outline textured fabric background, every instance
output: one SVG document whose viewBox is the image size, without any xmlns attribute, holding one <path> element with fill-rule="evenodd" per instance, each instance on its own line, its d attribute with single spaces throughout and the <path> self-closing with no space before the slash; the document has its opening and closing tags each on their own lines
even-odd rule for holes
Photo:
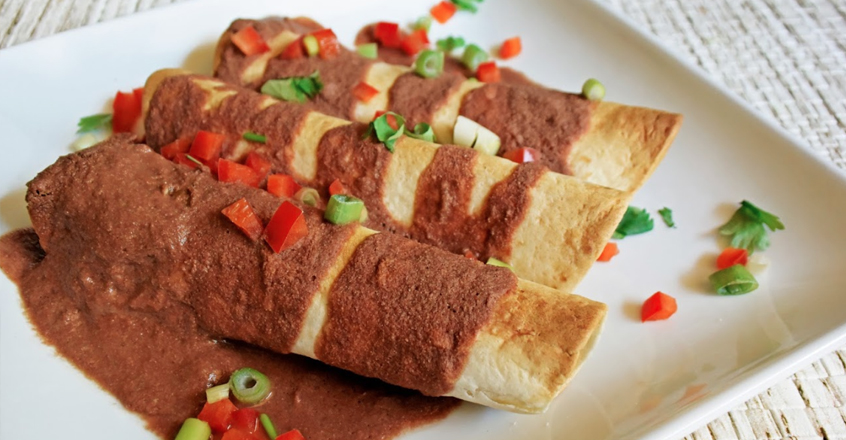
<svg viewBox="0 0 846 440">
<path fill-rule="evenodd" d="M 806 142 L 812 150 L 846 170 L 846 0 L 598 0 L 619 10 L 672 47 L 678 55 L 691 60 L 713 77 Z M 831 354 L 689 435 L 685 440 L 762 440 L 766 439 L 819 440 L 846 440 L 846 348 Z M 0 0 L 0 48 L 182 0 Z"/>
</svg>

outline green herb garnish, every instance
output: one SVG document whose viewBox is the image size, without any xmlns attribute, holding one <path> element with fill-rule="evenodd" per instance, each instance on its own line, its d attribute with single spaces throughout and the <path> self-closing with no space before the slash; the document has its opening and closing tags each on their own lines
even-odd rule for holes
<svg viewBox="0 0 846 440">
<path fill-rule="evenodd" d="M 201 440 L 208 439 L 211 435 L 212 431 L 208 423 L 204 421 L 194 418 L 188 418 L 183 423 L 174 440 Z"/>
<path fill-rule="evenodd" d="M 724 269 L 720 270 L 709 276 L 709 281 L 716 292 L 720 295 L 738 295 L 748 293 L 757 289 L 759 286 L 758 282 L 745 266 L 737 264 Z"/>
<path fill-rule="evenodd" d="M 412 24 L 411 28 L 415 30 L 424 29 L 427 33 L 430 31 L 432 23 L 432 18 L 430 15 L 426 15 L 419 18 Z"/>
<path fill-rule="evenodd" d="M 364 207 L 364 202 L 356 197 L 342 194 L 336 194 L 331 196 L 327 204 L 326 210 L 324 212 L 324 219 L 335 225 L 342 225 L 360 221 Z"/>
<path fill-rule="evenodd" d="M 480 3 L 484 0 L 452 0 L 450 1 L 456 5 L 457 9 L 462 10 L 468 11 L 474 13 L 476 13 L 478 10 L 476 3 Z"/>
<path fill-rule="evenodd" d="M 266 143 L 266 136 L 262 135 L 252 132 L 247 132 L 243 134 L 243 138 L 246 140 L 259 143 Z"/>
<path fill-rule="evenodd" d="M 509 264 L 496 258 L 492 257 L 490 257 L 485 264 L 500 267 L 508 268 L 508 269 L 513 271 L 513 267 Z"/>
<path fill-rule="evenodd" d="M 93 131 L 111 128 L 112 114 L 105 113 L 103 114 L 97 114 L 84 117 L 79 120 L 77 133 L 85 133 Z"/>
<path fill-rule="evenodd" d="M 771 244 L 766 230 L 765 225 L 772 231 L 781 230 L 785 229 L 785 227 L 778 217 L 757 207 L 745 200 L 741 202 L 741 206 L 734 214 L 730 220 L 719 229 L 720 234 L 731 237 L 731 246 L 735 248 L 742 248 L 747 250 L 751 255 L 755 249 L 764 250 Z"/>
<path fill-rule="evenodd" d="M 264 413 L 260 413 L 260 422 L 263 427 L 265 431 L 271 439 L 275 439 L 277 436 L 277 432 L 275 427 L 268 415 Z"/>
<path fill-rule="evenodd" d="M 447 37 L 442 39 L 440 39 L 436 42 L 436 46 L 442 50 L 448 53 L 455 49 L 465 46 L 465 41 L 462 37 L 450 36 Z"/>
<path fill-rule="evenodd" d="M 286 101 L 302 103 L 309 99 L 314 98 L 323 88 L 323 84 L 320 79 L 319 71 L 315 71 L 313 74 L 307 77 L 294 77 L 269 80 L 261 87 L 261 93 Z"/>
<path fill-rule="evenodd" d="M 662 218 L 664 222 L 668 227 L 672 228 L 676 227 L 673 219 L 673 211 L 669 208 L 665 207 L 657 211 Z"/>
<path fill-rule="evenodd" d="M 425 123 L 418 123 L 412 131 L 406 130 L 407 135 L 413 138 L 422 140 L 433 143 L 436 142 L 435 134 L 432 128 L 429 124 Z"/>
<path fill-rule="evenodd" d="M 415 73 L 424 78 L 436 78 L 442 74 L 444 67 L 444 52 L 437 50 L 430 50 L 426 49 L 419 54 L 414 64 L 414 69 Z"/>
<path fill-rule="evenodd" d="M 604 85 L 599 81 L 593 78 L 589 78 L 583 85 L 582 92 L 582 96 L 591 101 L 601 101 L 605 96 L 606 91 Z"/>
<path fill-rule="evenodd" d="M 186 154 L 185 157 L 188 160 L 194 163 L 201 168 L 205 166 L 204 164 L 197 159 L 190 155 L 191 154 Z"/>
<path fill-rule="evenodd" d="M 237 369 L 231 376 L 229 383 L 230 389 L 237 400 L 244 403 L 251 404 L 255 404 L 265 399 L 270 393 L 271 384 L 269 379 L 262 373 L 252 368 L 246 368 Z"/>
<path fill-rule="evenodd" d="M 469 44 L 465 49 L 462 56 L 462 62 L 466 68 L 475 73 L 478 68 L 479 64 L 488 61 L 489 57 L 488 53 L 476 44 Z"/>
<path fill-rule="evenodd" d="M 367 138 L 374 134 L 379 141 L 383 143 L 388 150 L 393 153 L 396 141 L 405 133 L 405 119 L 401 116 L 392 112 L 387 112 L 371 122 L 364 137 Z M 393 128 L 388 121 L 388 117 L 394 117 L 397 128 Z"/>
<path fill-rule="evenodd" d="M 629 206 L 626 211 L 623 217 L 612 236 L 615 239 L 621 239 L 627 236 L 644 233 L 652 230 L 654 226 L 653 220 L 645 209 Z"/>
<path fill-rule="evenodd" d="M 356 46 L 356 50 L 359 55 L 365 58 L 374 59 L 378 58 L 378 47 L 377 43 L 367 43 Z"/>
</svg>

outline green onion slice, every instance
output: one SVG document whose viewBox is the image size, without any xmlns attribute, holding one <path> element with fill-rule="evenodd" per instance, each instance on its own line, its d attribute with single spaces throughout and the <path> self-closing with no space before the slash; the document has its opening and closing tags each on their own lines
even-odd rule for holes
<svg viewBox="0 0 846 440">
<path fill-rule="evenodd" d="M 508 268 L 508 269 L 513 271 L 513 269 L 511 265 L 491 256 L 487 261 L 486 264 L 494 266 L 503 267 Z"/>
<path fill-rule="evenodd" d="M 313 35 L 306 35 L 302 41 L 308 55 L 311 57 L 318 55 L 319 51 L 319 44 L 317 38 Z"/>
<path fill-rule="evenodd" d="M 105 114 L 97 114 L 84 117 L 79 120 L 77 133 L 79 134 L 104 129 L 111 129 L 112 114 L 103 113 Z"/>
<path fill-rule="evenodd" d="M 304 204 L 312 207 L 316 207 L 319 203 L 320 199 L 319 193 L 313 188 L 303 187 L 295 193 L 294 198 Z"/>
<path fill-rule="evenodd" d="M 489 57 L 485 51 L 475 44 L 471 44 L 466 47 L 462 56 L 462 62 L 467 68 L 473 72 L 475 72 L 480 64 L 487 61 Z"/>
<path fill-rule="evenodd" d="M 412 29 L 415 30 L 423 29 L 428 33 L 430 30 L 432 23 L 432 17 L 428 14 L 417 19 L 413 25 L 412 24 Z"/>
<path fill-rule="evenodd" d="M 393 153 L 396 141 L 405 133 L 405 120 L 401 115 L 391 112 L 386 113 L 375 119 L 370 125 L 365 135 L 365 139 L 375 133 L 377 139 L 384 144 L 387 149 Z M 388 122 L 388 116 L 394 116 L 398 128 L 394 129 Z"/>
<path fill-rule="evenodd" d="M 465 41 L 462 37 L 452 36 L 445 37 L 447 38 L 439 39 L 436 43 L 437 47 L 445 52 L 449 53 L 455 49 L 460 48 L 465 46 Z"/>
<path fill-rule="evenodd" d="M 243 134 L 243 138 L 246 140 L 254 142 L 262 143 L 266 143 L 266 136 L 262 135 L 252 132 L 247 132 Z"/>
<path fill-rule="evenodd" d="M 332 224 L 342 225 L 360 221 L 364 207 L 364 202 L 357 198 L 348 195 L 340 194 L 336 194 L 330 197 L 323 217 Z"/>
<path fill-rule="evenodd" d="M 369 213 L 366 207 L 367 206 L 363 206 L 361 214 L 359 221 L 361 224 L 366 223 L 369 217 Z"/>
<path fill-rule="evenodd" d="M 742 265 L 738 264 L 716 272 L 709 276 L 709 280 L 712 286 L 719 295 L 737 295 L 749 293 L 757 289 L 759 285 L 753 275 Z"/>
<path fill-rule="evenodd" d="M 277 433 L 276 429 L 268 415 L 264 413 L 262 413 L 259 418 L 262 425 L 268 435 L 271 439 L 275 439 L 277 437 Z"/>
<path fill-rule="evenodd" d="M 429 142 L 436 142 L 435 134 L 432 128 L 429 124 L 425 123 L 417 123 L 412 131 L 406 131 L 406 134 L 411 137 Z"/>
<path fill-rule="evenodd" d="M 260 402 L 270 394 L 271 386 L 269 379 L 263 373 L 251 368 L 243 368 L 234 372 L 230 378 L 229 385 L 232 392 L 236 399 L 243 403 L 252 404 Z"/>
<path fill-rule="evenodd" d="M 261 93 L 265 94 L 277 99 L 293 102 L 297 102 L 302 103 L 309 99 L 314 98 L 323 88 L 323 84 L 320 78 L 319 71 L 315 71 L 312 75 L 305 77 L 293 77 L 268 80 L 261 88 Z"/>
<path fill-rule="evenodd" d="M 359 55 L 365 58 L 372 59 L 376 59 L 378 56 L 378 47 L 377 43 L 367 43 L 356 46 L 356 50 Z"/>
<path fill-rule="evenodd" d="M 437 50 L 428 50 L 428 49 L 421 52 L 415 62 L 414 69 L 417 74 L 425 78 L 436 78 L 442 74 L 444 67 L 444 52 Z"/>
<path fill-rule="evenodd" d="M 204 164 L 197 159 L 192 156 L 188 154 L 185 155 L 186 159 L 187 159 L 191 161 L 201 168 L 205 166 Z"/>
<path fill-rule="evenodd" d="M 206 389 L 207 402 L 211 404 L 229 397 L 230 385 L 226 383 Z"/>
<path fill-rule="evenodd" d="M 457 9 L 471 12 L 472 13 L 476 13 L 478 10 L 475 4 L 482 1 L 480 0 L 451 0 L 452 3 L 456 5 Z"/>
<path fill-rule="evenodd" d="M 174 440 L 208 440 L 212 433 L 209 424 L 204 421 L 194 418 L 189 418 L 184 421 Z"/>
<path fill-rule="evenodd" d="M 582 90 L 582 95 L 587 99 L 591 101 L 598 101 L 602 100 L 605 96 L 605 88 L 603 84 L 596 79 L 590 78 L 584 84 Z"/>
</svg>

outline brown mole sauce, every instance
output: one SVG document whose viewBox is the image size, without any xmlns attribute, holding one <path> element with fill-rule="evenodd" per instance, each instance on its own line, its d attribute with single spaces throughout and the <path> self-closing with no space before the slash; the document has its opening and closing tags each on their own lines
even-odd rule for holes
<svg viewBox="0 0 846 440">
<path fill-rule="evenodd" d="M 389 109 L 394 112 L 403 116 L 406 120 L 409 128 L 413 128 L 415 124 L 424 122 L 431 123 L 435 112 L 446 103 L 450 95 L 459 89 L 465 78 L 458 74 L 445 73 L 436 78 L 424 78 L 413 72 L 409 72 L 398 77 L 390 89 L 389 96 Z"/>
<path fill-rule="evenodd" d="M 425 387 L 415 386 L 427 395 L 441 395 L 450 391 L 463 370 L 476 336 L 489 319 L 499 299 L 516 289 L 517 277 L 508 269 L 486 265 L 478 261 L 456 256 L 392 234 L 376 234 L 365 239 L 359 246 L 333 286 L 329 297 L 327 322 L 315 346 L 317 357 L 330 363 L 368 375 L 379 375 L 389 381 L 404 386 L 425 383 Z M 422 292 L 433 292 L 438 301 L 419 301 Z M 379 310 L 401 310 L 387 321 L 378 318 L 386 315 Z M 352 336 L 358 331 L 370 336 L 364 338 Z"/>
<path fill-rule="evenodd" d="M 277 354 L 215 337 L 220 333 L 284 351 L 291 343 L 290 332 L 298 332 L 304 309 L 293 304 L 309 301 L 323 272 L 337 249 L 346 234 L 327 234 L 316 218 L 320 213 L 308 213 L 309 236 L 296 245 L 295 254 L 273 255 L 263 243 L 252 243 L 220 214 L 220 208 L 245 196 L 264 220 L 274 211 L 279 199 L 242 186 L 214 183 L 208 175 L 169 164 L 142 146 L 116 145 L 119 140 L 62 159 L 31 182 L 27 198 L 35 230 L 16 231 L 0 238 L 0 267 L 18 284 L 26 313 L 42 338 L 92 379 L 145 419 L 150 430 L 163 438 L 172 439 L 184 419 L 200 412 L 206 387 L 225 382 L 232 371 L 249 365 L 267 374 L 273 384 L 273 394 L 259 409 L 270 415 L 280 433 L 297 427 L 309 440 L 345 438 L 364 439 L 393 437 L 412 427 L 442 419 L 459 404 L 453 399 L 428 397 L 338 370 L 299 356 Z"/>
<path fill-rule="evenodd" d="M 578 95 L 566 93 L 537 86 L 517 86 L 500 83 L 492 83 L 471 91 L 464 97 L 460 110 L 460 114 L 490 129 L 499 136 L 502 142 L 500 154 L 522 147 L 536 148 L 541 154 L 539 162 L 556 172 L 564 174 L 572 174 L 568 162 L 569 154 L 574 142 L 589 130 L 591 113 L 594 104 Z"/>
</svg>

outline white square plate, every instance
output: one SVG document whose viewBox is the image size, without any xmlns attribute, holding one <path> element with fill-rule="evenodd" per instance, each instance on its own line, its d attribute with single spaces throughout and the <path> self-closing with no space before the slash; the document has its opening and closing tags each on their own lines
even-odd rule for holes
<svg viewBox="0 0 846 440">
<path fill-rule="evenodd" d="M 597 264 L 576 292 L 606 302 L 611 309 L 602 339 L 579 375 L 545 415 L 523 416 L 466 405 L 447 420 L 407 435 L 408 439 L 676 439 L 846 340 L 846 180 L 829 165 L 822 163 L 774 125 L 754 114 L 751 110 L 619 17 L 588 0 L 484 2 L 478 15 L 461 13 L 445 26 L 434 26 L 433 37 L 456 34 L 487 47 L 516 34 L 523 38 L 524 53 L 509 64 L 547 86 L 577 91 L 585 79 L 596 76 L 607 86 L 609 100 L 682 112 L 686 121 L 666 160 L 632 203 L 653 212 L 666 205 L 674 210 L 678 227 L 670 230 L 657 220 L 654 232 L 620 240 L 621 254 L 611 262 Z M 214 42 L 233 18 L 272 15 L 308 15 L 335 29 L 343 43 L 350 44 L 359 26 L 384 18 L 408 22 L 425 13 L 435 1 L 217 1 L 185 3 L 70 32 L 0 52 L 0 130 L 5 136 L 0 172 L 0 232 L 28 225 L 23 199 L 25 182 L 68 150 L 79 117 L 100 111 L 116 90 L 137 87 L 157 68 L 182 66 L 209 73 Z M 15 285 L 0 276 L 0 438 L 35 439 L 55 437 L 101 439 L 152 439 L 141 421 L 40 342 L 24 316 Z M 714 229 L 727 220 L 742 198 L 780 215 L 788 229 L 774 234 L 767 255 L 773 263 L 757 292 L 738 297 L 718 297 L 708 290 L 707 279 L 721 246 Z M 643 324 L 638 319 L 640 303 L 658 289 L 677 297 L 680 311 L 669 320 Z"/>
</svg>

